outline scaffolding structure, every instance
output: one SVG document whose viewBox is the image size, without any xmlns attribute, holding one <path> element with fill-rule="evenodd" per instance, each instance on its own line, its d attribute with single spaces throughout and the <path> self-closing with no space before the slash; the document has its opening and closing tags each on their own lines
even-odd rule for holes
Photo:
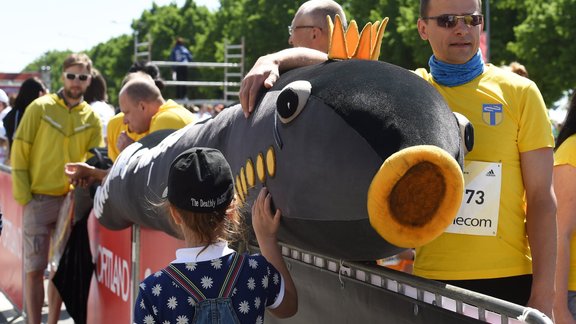
<svg viewBox="0 0 576 324">
<path fill-rule="evenodd" d="M 239 90 L 244 73 L 244 65 L 245 53 L 244 38 L 242 38 L 240 44 L 230 44 L 226 41 L 224 44 L 224 62 L 188 62 L 158 61 L 152 60 L 152 41 L 148 35 L 145 41 L 139 41 L 137 32 L 134 37 L 134 61 L 140 61 L 149 62 L 160 68 L 167 67 L 185 66 L 188 68 L 223 68 L 222 81 L 214 81 L 192 80 L 184 81 L 168 80 L 163 82 L 167 86 L 206 87 L 221 87 L 223 90 L 223 98 L 217 99 L 176 100 L 184 104 L 191 104 L 213 102 L 222 102 L 227 105 L 238 101 L 239 95 Z"/>
</svg>

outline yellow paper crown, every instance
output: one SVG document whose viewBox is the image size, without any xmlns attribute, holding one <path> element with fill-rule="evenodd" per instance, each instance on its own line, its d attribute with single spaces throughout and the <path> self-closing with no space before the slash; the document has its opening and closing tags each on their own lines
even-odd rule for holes
<svg viewBox="0 0 576 324">
<path fill-rule="evenodd" d="M 381 21 L 377 21 L 373 23 L 368 22 L 363 29 L 361 33 L 358 32 L 358 26 L 354 20 L 351 21 L 346 32 L 345 32 L 339 15 L 336 16 L 333 24 L 331 17 L 327 15 L 328 24 L 330 32 L 330 42 L 328 55 L 329 59 L 349 59 L 353 58 L 357 59 L 374 60 L 378 60 L 384 31 L 388 22 L 388 16 Z"/>
</svg>

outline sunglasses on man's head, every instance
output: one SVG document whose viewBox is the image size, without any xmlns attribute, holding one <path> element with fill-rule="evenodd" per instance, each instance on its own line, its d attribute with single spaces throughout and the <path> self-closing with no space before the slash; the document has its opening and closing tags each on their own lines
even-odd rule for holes
<svg viewBox="0 0 576 324">
<path fill-rule="evenodd" d="M 436 20 L 438 26 L 445 28 L 454 28 L 457 24 L 459 19 L 462 19 L 466 25 L 470 27 L 480 25 L 483 21 L 483 15 L 479 14 L 461 15 L 446 14 L 442 15 L 433 17 L 421 17 L 425 20 L 432 19 Z"/>
<path fill-rule="evenodd" d="M 65 73 L 67 72 L 63 73 L 66 79 L 67 78 L 69 80 L 74 80 L 77 78 L 81 81 L 85 81 L 89 79 L 91 75 L 87 74 L 83 74 Z"/>
</svg>

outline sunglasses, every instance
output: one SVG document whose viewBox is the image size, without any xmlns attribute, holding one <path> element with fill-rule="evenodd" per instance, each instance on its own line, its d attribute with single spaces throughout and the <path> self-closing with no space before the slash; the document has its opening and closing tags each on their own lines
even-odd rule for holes
<svg viewBox="0 0 576 324">
<path fill-rule="evenodd" d="M 290 36 L 291 36 L 296 29 L 303 28 L 319 28 L 321 30 L 323 29 L 320 27 L 309 25 L 301 25 L 303 26 L 299 26 L 291 27 L 293 26 L 288 26 L 288 32 Z"/>
<path fill-rule="evenodd" d="M 89 79 L 91 75 L 87 74 L 81 74 L 67 73 L 63 73 L 66 79 L 70 80 L 74 80 L 77 78 L 81 81 L 85 81 Z"/>
<path fill-rule="evenodd" d="M 483 21 L 483 15 L 479 14 L 461 15 L 446 14 L 442 15 L 433 17 L 421 17 L 425 20 L 432 19 L 436 20 L 438 26 L 445 28 L 454 28 L 457 24 L 459 19 L 462 19 L 466 25 L 470 27 L 480 25 Z"/>
</svg>

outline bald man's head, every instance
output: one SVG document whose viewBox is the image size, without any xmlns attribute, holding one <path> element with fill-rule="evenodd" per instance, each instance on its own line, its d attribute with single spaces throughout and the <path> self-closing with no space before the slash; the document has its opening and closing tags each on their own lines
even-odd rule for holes
<svg viewBox="0 0 576 324">
<path fill-rule="evenodd" d="M 291 25 L 292 32 L 289 38 L 289 43 L 295 47 L 305 47 L 319 50 L 327 53 L 329 45 L 329 29 L 326 17 L 330 16 L 334 22 L 337 13 L 340 17 L 345 28 L 346 26 L 346 16 L 341 6 L 333 0 L 309 0 L 301 5 L 295 15 Z"/>
<path fill-rule="evenodd" d="M 119 98 L 120 109 L 124 114 L 124 123 L 127 124 L 130 130 L 139 134 L 146 133 L 150 128 L 152 117 L 158 112 L 161 105 L 165 102 L 158 88 L 150 77 L 143 77 L 134 76 L 120 89 Z"/>
<path fill-rule="evenodd" d="M 144 73 L 141 73 L 141 76 L 134 76 L 125 83 L 120 92 L 121 97 L 124 93 L 133 100 L 137 101 L 141 100 L 146 101 L 153 101 L 163 99 L 159 89 L 155 85 L 153 79 L 148 75 Z M 132 74 L 136 75 L 140 73 L 137 72 Z"/>
</svg>

